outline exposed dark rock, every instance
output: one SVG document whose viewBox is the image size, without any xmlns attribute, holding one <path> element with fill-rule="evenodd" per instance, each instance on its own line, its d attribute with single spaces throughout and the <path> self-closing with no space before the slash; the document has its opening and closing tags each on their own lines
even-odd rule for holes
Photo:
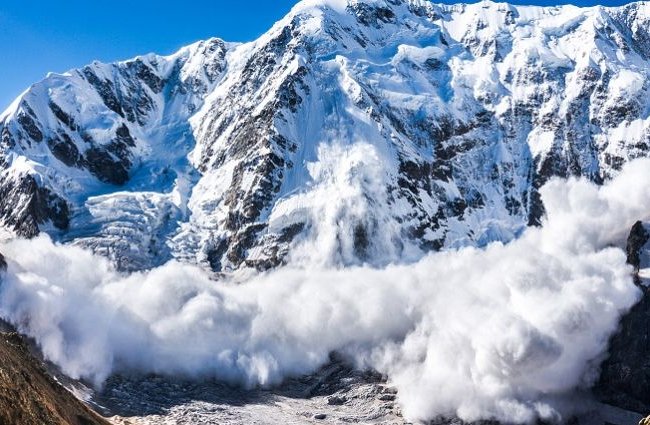
<svg viewBox="0 0 650 425">
<path fill-rule="evenodd" d="M 4 256 L 0 252 L 0 271 L 6 271 L 7 267 L 7 263 Z"/>
<path fill-rule="evenodd" d="M 83 162 L 79 150 L 67 133 L 64 132 L 59 134 L 59 138 L 48 138 L 47 143 L 50 150 L 54 156 L 66 165 L 71 167 L 80 166 Z"/>
<path fill-rule="evenodd" d="M 120 105 L 127 120 L 132 123 L 136 123 L 139 125 L 145 125 L 149 114 L 154 108 L 154 102 L 148 92 L 145 88 L 148 83 L 139 79 L 135 76 L 131 68 L 135 62 L 128 62 L 126 67 L 119 67 L 118 71 L 122 78 L 120 86 L 116 88 L 120 101 Z M 157 82 L 149 81 L 154 87 L 153 91 L 156 93 Z M 163 82 L 161 80 L 160 84 L 162 89 Z M 143 67 L 149 68 L 142 64 Z"/>
<path fill-rule="evenodd" d="M 54 101 L 50 100 L 49 105 L 50 108 L 56 117 L 71 130 L 76 132 L 77 127 L 76 127 L 74 119 L 60 108 Z"/>
<path fill-rule="evenodd" d="M 418 163 L 408 160 L 406 161 L 400 162 L 398 184 L 403 188 L 408 190 L 412 193 L 416 193 L 419 188 L 423 189 L 429 194 L 431 190 L 431 184 L 430 184 L 432 173 L 432 168 L 430 163 Z"/>
<path fill-rule="evenodd" d="M 627 263 L 634 266 L 636 274 L 639 271 L 641 259 L 641 250 L 650 239 L 650 235 L 641 221 L 637 221 L 633 226 L 627 240 L 626 249 L 627 259 Z"/>
<path fill-rule="evenodd" d="M 164 86 L 164 81 L 153 72 L 150 67 L 145 64 L 142 60 L 138 59 L 134 61 L 129 63 L 130 67 L 135 69 L 136 76 L 141 80 L 155 93 L 160 93 Z"/>
<path fill-rule="evenodd" d="M 353 5 L 348 6 L 348 10 L 352 12 L 360 23 L 366 26 L 372 26 L 376 28 L 380 28 L 382 24 L 393 22 L 395 18 L 394 12 L 389 7 L 376 7 L 366 3 L 359 2 Z"/>
<path fill-rule="evenodd" d="M 224 259 L 235 265 L 238 265 L 245 261 L 246 266 L 254 268 L 260 271 L 266 271 L 277 267 L 285 263 L 285 259 L 289 251 L 290 244 L 294 239 L 298 235 L 305 229 L 305 223 L 295 223 L 283 229 L 277 233 L 267 233 L 263 232 L 266 226 L 259 224 L 248 227 L 248 231 L 236 233 L 234 237 L 221 241 L 217 244 L 217 248 L 208 252 L 208 260 L 211 266 L 212 270 L 217 272 L 221 271 L 221 264 Z M 261 249 L 261 254 L 259 258 L 255 259 L 247 259 L 246 254 L 249 249 L 257 246 Z M 230 251 L 225 257 L 223 257 L 231 246 L 237 248 L 237 251 Z M 261 244 L 258 239 L 260 235 L 264 235 Z"/>
<path fill-rule="evenodd" d="M 230 245 L 227 255 L 229 261 L 236 266 L 239 266 L 245 260 L 247 251 L 254 246 L 257 234 L 266 228 L 266 224 L 257 223 L 259 224 L 248 225 L 238 232 L 231 238 Z"/>
<path fill-rule="evenodd" d="M 31 139 L 37 142 L 41 142 L 43 139 L 43 134 L 36 123 L 32 117 L 32 115 L 24 112 L 20 112 L 17 119 L 19 124 L 21 125 L 23 129 Z M 25 105 L 23 106 L 29 110 L 27 106 Z"/>
<path fill-rule="evenodd" d="M 31 175 L 23 175 L 18 180 L 6 181 L 0 181 L 0 219 L 4 220 L 5 224 L 17 232 L 22 237 L 33 237 L 39 234 L 39 225 L 49 221 L 56 227 L 63 230 L 67 229 L 69 224 L 69 208 L 67 203 L 61 198 L 47 189 L 39 186 Z M 16 205 L 25 205 L 18 215 L 15 210 Z"/>
<path fill-rule="evenodd" d="M 122 185 L 128 181 L 129 177 L 128 169 L 122 161 L 117 160 L 106 150 L 100 147 L 95 146 L 88 149 L 85 153 L 87 168 L 98 178 L 104 182 L 116 185 Z"/>
<path fill-rule="evenodd" d="M 216 272 L 222 272 L 222 259 L 224 255 L 227 251 L 229 247 L 229 239 L 222 239 L 217 242 L 215 247 L 208 250 L 207 255 L 207 259 L 211 269 Z"/>
<path fill-rule="evenodd" d="M 650 411 L 650 325 L 650 294 L 646 286 L 640 286 L 642 293 L 641 299 L 621 320 L 619 331 L 611 338 L 609 346 L 609 357 L 602 365 L 600 378 L 595 388 L 595 392 L 601 400 L 618 407 L 644 414 Z M 642 222 L 636 222 L 629 235 L 626 249 L 629 263 L 638 271 L 639 263 L 643 248 L 650 237 Z M 636 282 L 641 282 L 636 273 Z"/>
<path fill-rule="evenodd" d="M 129 131 L 128 127 L 124 124 L 121 125 L 121 126 L 117 128 L 116 132 L 116 136 L 119 141 L 127 145 L 128 146 L 133 147 L 135 146 L 135 142 Z"/>
<path fill-rule="evenodd" d="M 11 149 L 15 147 L 16 143 L 9 130 L 7 127 L 2 125 L 1 127 L 2 129 L 0 132 L 0 150 Z M 4 158 L 0 157 L 0 167 L 5 167 L 6 165 Z"/>
<path fill-rule="evenodd" d="M 226 47 L 224 42 L 218 38 L 207 41 L 204 47 L 204 54 L 208 57 L 213 57 L 216 59 L 206 64 L 205 73 L 211 83 L 214 83 L 224 70 L 223 64 L 226 54 Z"/>
<path fill-rule="evenodd" d="M 123 117 L 125 117 L 124 112 L 120 104 L 120 102 L 115 92 L 114 86 L 112 82 L 107 80 L 101 80 L 90 67 L 86 67 L 81 71 L 90 84 L 93 85 L 107 107 Z"/>
<path fill-rule="evenodd" d="M 542 219 L 546 212 L 539 192 L 536 188 L 531 188 L 528 211 L 528 226 L 541 226 Z"/>
<path fill-rule="evenodd" d="M 308 73 L 307 67 L 300 66 L 295 73 L 286 78 L 278 90 L 276 104 L 275 108 L 279 109 L 286 106 L 291 112 L 296 112 L 298 107 L 302 102 L 302 98 L 299 93 L 300 90 L 307 95 L 309 94 L 309 87 L 305 84 L 303 79 Z"/>
<path fill-rule="evenodd" d="M 429 58 L 423 63 L 432 71 L 450 71 L 450 69 L 448 65 L 440 60 L 436 58 Z"/>
<path fill-rule="evenodd" d="M 547 181 L 553 177 L 559 177 L 566 178 L 571 174 L 568 170 L 569 167 L 565 158 L 561 157 L 556 151 L 551 151 L 537 167 L 537 171 L 533 171 L 528 218 L 528 224 L 532 226 L 537 226 L 541 225 L 541 221 L 546 212 L 540 195 L 539 190 Z"/>
<path fill-rule="evenodd" d="M 418 16 L 427 18 L 433 21 L 437 20 L 441 18 L 440 14 L 434 9 L 418 3 L 408 2 L 409 10 L 413 13 Z"/>
<path fill-rule="evenodd" d="M 226 224 L 227 229 L 234 231 L 256 221 L 264 208 L 268 206 L 279 190 L 281 185 L 281 171 L 285 164 L 284 160 L 274 152 L 253 157 L 250 161 L 239 163 L 235 169 L 231 185 L 225 196 L 225 203 L 232 208 Z M 252 173 L 256 176 L 254 188 L 245 192 L 241 190 L 241 182 L 247 173 Z"/>
</svg>

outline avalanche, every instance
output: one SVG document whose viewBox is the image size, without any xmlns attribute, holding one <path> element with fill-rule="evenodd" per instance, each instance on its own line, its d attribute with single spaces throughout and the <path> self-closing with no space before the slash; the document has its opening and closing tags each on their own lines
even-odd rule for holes
<svg viewBox="0 0 650 425">
<path fill-rule="evenodd" d="M 168 56 L 148 55 L 113 64 L 94 63 L 62 75 L 52 74 L 30 88 L 0 117 L 0 248 L 9 263 L 0 288 L 0 315 L 36 339 L 46 356 L 70 375 L 100 383 L 113 372 L 135 371 L 217 378 L 249 386 L 275 384 L 287 377 L 314 371 L 336 350 L 358 365 L 384 372 L 399 390 L 398 399 L 407 417 L 416 420 L 444 415 L 518 422 L 564 418 L 578 407 L 569 397 L 593 383 L 618 319 L 639 297 L 620 246 L 634 221 L 649 218 L 650 162 L 649 114 L 650 5 L 640 2 L 617 8 L 529 7 L 483 2 L 470 5 L 438 5 L 422 0 L 306 0 L 254 42 L 236 44 L 210 38 Z"/>
<path fill-rule="evenodd" d="M 623 250 L 611 247 L 622 243 L 632 222 L 649 216 L 650 190 L 650 180 L 650 159 L 631 162 L 616 179 L 601 188 L 583 179 L 553 180 L 541 190 L 548 214 L 541 228 L 531 228 L 510 244 L 493 243 L 483 249 L 469 248 L 432 254 L 411 265 L 395 265 L 384 268 L 315 266 L 303 257 L 271 273 L 213 281 L 198 268 L 173 262 L 147 272 L 120 275 L 107 261 L 77 247 L 53 244 L 47 237 L 9 241 L 0 246 L 10 263 L 0 291 L 0 315 L 37 340 L 47 358 L 57 363 L 69 376 L 89 378 L 100 384 L 110 373 L 129 370 L 217 378 L 250 386 L 276 384 L 286 377 L 311 372 L 327 362 L 332 351 L 342 353 L 361 367 L 372 367 L 386 374 L 399 391 L 399 400 L 408 419 L 426 419 L 449 414 L 468 420 L 492 418 L 508 422 L 531 422 L 538 418 L 557 421 L 580 407 L 569 402 L 572 392 L 593 385 L 609 336 L 617 328 L 619 317 L 639 298 Z M 340 212 L 324 209 L 317 240 L 304 243 L 327 246 L 342 233 L 331 231 L 331 219 Z"/>
</svg>

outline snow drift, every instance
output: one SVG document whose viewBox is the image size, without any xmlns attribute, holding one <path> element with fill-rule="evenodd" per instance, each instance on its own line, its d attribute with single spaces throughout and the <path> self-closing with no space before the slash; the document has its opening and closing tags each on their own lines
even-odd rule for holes
<svg viewBox="0 0 650 425">
<path fill-rule="evenodd" d="M 583 179 L 553 180 L 541 189 L 547 215 L 541 228 L 530 228 L 510 244 L 493 243 L 482 249 L 470 248 L 432 254 L 413 262 L 377 268 L 366 266 L 339 269 L 303 253 L 282 269 L 252 276 L 234 276 L 215 282 L 197 267 L 172 262 L 147 272 L 120 275 L 107 261 L 77 247 L 57 245 L 43 235 L 33 240 L 13 240 L 0 245 L 9 262 L 0 290 L 0 315 L 37 340 L 47 358 L 60 365 L 69 376 L 91 379 L 98 385 L 112 372 L 137 371 L 219 378 L 245 385 L 273 385 L 288 376 L 310 372 L 327 362 L 332 350 L 348 356 L 361 367 L 372 367 L 386 374 L 399 391 L 398 397 L 407 418 L 422 419 L 455 414 L 464 419 L 491 418 L 514 422 L 529 422 L 536 418 L 557 419 L 564 413 L 565 397 L 593 383 L 610 337 L 622 315 L 639 297 L 620 245 L 634 221 L 650 216 L 650 160 L 644 159 L 629 163 L 618 177 L 601 188 Z M 333 224 L 352 227 L 359 217 L 341 215 L 339 209 L 321 207 L 321 226 L 311 230 L 311 237 L 301 243 L 312 248 L 328 237 L 353 237 L 352 233 L 325 231 Z M 348 179 L 341 196 L 361 197 L 373 179 Z M 327 182 L 324 178 L 322 190 L 332 194 Z M 378 221 L 380 227 L 390 229 L 390 223 Z M 342 181 L 330 177 L 331 186 Z M 340 155 L 341 161 L 349 160 L 350 155 Z"/>
</svg>

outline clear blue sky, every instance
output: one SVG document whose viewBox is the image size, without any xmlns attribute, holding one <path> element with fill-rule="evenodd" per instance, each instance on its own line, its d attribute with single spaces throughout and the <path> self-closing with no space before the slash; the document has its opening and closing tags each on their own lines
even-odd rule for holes
<svg viewBox="0 0 650 425">
<path fill-rule="evenodd" d="M 48 71 L 60 72 L 89 63 L 95 59 L 106 62 L 124 59 L 149 52 L 168 54 L 185 45 L 214 35 L 229 41 L 249 41 L 266 31 L 273 23 L 286 14 L 297 0 L 157 0 L 0 0 L 0 111 L 32 83 L 42 79 Z M 601 4 L 611 5 L 626 3 L 619 0 L 578 0 L 573 2 L 580 5 Z M 568 1 L 530 0 L 517 3 L 553 4 Z"/>
</svg>

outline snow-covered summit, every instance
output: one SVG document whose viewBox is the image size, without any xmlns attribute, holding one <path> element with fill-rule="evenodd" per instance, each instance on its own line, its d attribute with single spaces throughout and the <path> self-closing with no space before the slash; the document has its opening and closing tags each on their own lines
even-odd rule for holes
<svg viewBox="0 0 650 425">
<path fill-rule="evenodd" d="M 259 39 L 246 44 L 230 44 L 218 39 L 203 40 L 168 56 L 147 55 L 114 64 L 95 63 L 62 75 L 52 74 L 26 91 L 0 118 L 0 219 L 4 227 L 29 237 L 45 230 L 60 241 L 87 246 L 112 258 L 125 268 L 143 269 L 173 258 L 224 271 L 248 267 L 267 269 L 299 256 L 323 264 L 384 264 L 417 258 L 427 250 L 512 239 L 527 225 L 539 222 L 544 210 L 536 190 L 552 176 L 583 175 L 599 183 L 611 177 L 629 160 L 649 153 L 650 5 L 644 1 L 616 8 L 562 6 L 552 7 L 518 6 L 487 1 L 474 4 L 444 5 L 421 0 L 304 0 Z"/>
</svg>

